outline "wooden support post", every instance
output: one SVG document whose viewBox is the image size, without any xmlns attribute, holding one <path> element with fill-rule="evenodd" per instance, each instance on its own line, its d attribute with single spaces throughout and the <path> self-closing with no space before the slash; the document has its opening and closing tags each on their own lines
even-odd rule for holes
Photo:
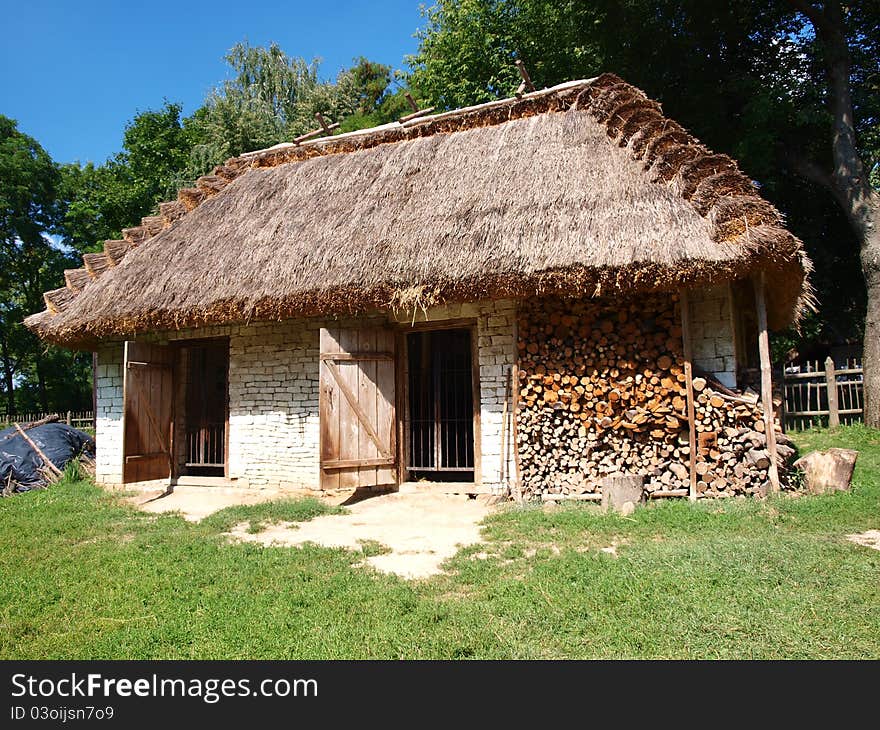
<svg viewBox="0 0 880 730">
<path fill-rule="evenodd" d="M 509 492 L 509 482 L 507 465 L 508 459 L 508 402 L 511 396 L 511 369 L 507 369 L 506 378 L 505 393 L 503 405 L 501 429 L 501 454 L 500 477 L 501 484 L 507 487 Z"/>
<path fill-rule="evenodd" d="M 66 425 L 68 426 L 72 426 L 72 413 L 69 409 L 66 415 Z"/>
<path fill-rule="evenodd" d="M 689 500 L 694 502 L 697 498 L 696 447 L 694 391 L 693 384 L 692 343 L 690 331 L 690 313 L 689 296 L 687 290 L 681 290 L 680 295 L 680 306 L 684 356 L 687 398 L 687 411 L 689 435 L 689 473 L 690 483 L 688 492 Z"/>
<path fill-rule="evenodd" d="M 98 360 L 98 354 L 96 350 L 92 354 L 92 427 L 95 431 L 95 435 L 97 436 L 97 413 L 98 409 L 97 398 L 97 382 Z"/>
<path fill-rule="evenodd" d="M 410 106 L 413 112 L 418 112 L 419 108 L 417 103 L 409 92 L 405 92 L 404 96 L 406 100 Z"/>
<path fill-rule="evenodd" d="M 780 487 L 777 458 L 774 412 L 772 398 L 772 382 L 765 291 L 765 274 L 762 270 L 755 277 L 753 281 L 755 293 L 756 312 L 757 316 L 759 353 L 761 372 L 761 393 L 764 416 L 765 432 L 770 461 L 768 472 L 771 492 L 777 492 Z"/>
<path fill-rule="evenodd" d="M 522 473 L 521 468 L 518 441 L 518 435 L 517 422 L 518 418 L 520 385 L 519 372 L 518 364 L 513 364 L 511 371 L 511 375 L 513 398 L 513 408 L 511 429 L 512 433 L 514 461 L 516 472 L 513 479 L 514 495 L 517 502 L 522 502 L 523 498 L 521 478 Z"/>
<path fill-rule="evenodd" d="M 838 399 L 838 391 L 836 377 L 835 364 L 832 358 L 828 356 L 825 361 L 825 370 L 829 419 L 829 428 L 834 428 L 840 426 Z"/>
</svg>

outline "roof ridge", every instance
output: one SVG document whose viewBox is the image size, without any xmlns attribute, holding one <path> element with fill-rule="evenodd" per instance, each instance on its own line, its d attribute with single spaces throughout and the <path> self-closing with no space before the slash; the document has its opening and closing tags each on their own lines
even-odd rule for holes
<svg viewBox="0 0 880 730">
<path fill-rule="evenodd" d="M 217 194 L 231 182 L 253 167 L 269 167 L 306 160 L 318 156 L 344 153 L 421 136 L 451 131 L 460 131 L 477 126 L 487 126 L 473 122 L 483 121 L 487 112 L 509 111 L 507 117 L 491 117 L 489 125 L 548 111 L 562 111 L 569 106 L 553 108 L 548 102 L 553 99 L 574 101 L 574 90 L 586 87 L 597 79 L 586 79 L 567 82 L 518 96 L 414 118 L 402 123 L 398 121 L 374 127 L 297 143 L 281 143 L 270 148 L 240 154 L 215 167 L 212 173 L 198 178 L 194 187 L 178 190 L 178 200 L 158 203 L 159 215 L 142 217 L 141 225 L 122 230 L 123 240 L 129 246 L 120 248 L 119 241 L 105 241 L 104 253 L 85 254 L 83 268 L 64 271 L 67 292 L 60 288 L 43 294 L 46 307 L 51 314 L 57 314 L 73 301 L 91 280 L 96 279 L 105 271 L 116 266 L 130 249 L 141 245 L 193 210 L 205 200 Z M 469 118 L 472 123 L 465 123 L 457 129 L 434 129 L 438 125 Z M 110 255 L 107 246 L 114 244 L 115 255 Z"/>
</svg>

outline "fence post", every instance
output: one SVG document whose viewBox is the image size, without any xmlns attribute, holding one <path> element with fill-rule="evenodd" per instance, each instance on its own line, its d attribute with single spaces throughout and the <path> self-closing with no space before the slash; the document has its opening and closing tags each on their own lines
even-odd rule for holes
<svg viewBox="0 0 880 730">
<path fill-rule="evenodd" d="M 66 419 L 66 423 L 68 426 L 72 426 L 72 415 L 71 411 L 67 411 Z"/>
<path fill-rule="evenodd" d="M 838 397 L 835 364 L 829 355 L 825 361 L 825 369 L 827 396 L 829 415 L 829 428 L 834 428 L 840 425 L 839 416 Z"/>
</svg>

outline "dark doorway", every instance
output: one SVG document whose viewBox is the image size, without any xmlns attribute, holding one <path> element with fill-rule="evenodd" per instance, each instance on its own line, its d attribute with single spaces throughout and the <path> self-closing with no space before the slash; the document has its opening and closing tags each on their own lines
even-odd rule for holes
<svg viewBox="0 0 880 730">
<path fill-rule="evenodd" d="M 448 329 L 407 334 L 408 380 L 408 471 L 411 479 L 428 479 L 432 481 L 474 481 L 474 414 L 472 368 L 472 334 L 470 329 Z"/>
<path fill-rule="evenodd" d="M 184 415 L 186 444 L 184 474 L 190 476 L 225 476 L 229 354 L 228 341 L 219 341 L 185 346 L 185 406 Z"/>
</svg>

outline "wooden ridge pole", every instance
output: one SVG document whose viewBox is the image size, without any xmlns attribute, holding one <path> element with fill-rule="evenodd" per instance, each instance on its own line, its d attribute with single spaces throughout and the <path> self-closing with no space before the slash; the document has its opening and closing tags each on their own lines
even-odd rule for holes
<svg viewBox="0 0 880 730">
<path fill-rule="evenodd" d="M 696 501 L 697 497 L 696 448 L 695 418 L 695 402 L 693 385 L 692 342 L 690 330 L 690 304 L 688 290 L 680 290 L 680 305 L 684 361 L 687 397 L 687 411 L 689 438 L 689 485 L 688 496 L 690 501 Z"/>
<path fill-rule="evenodd" d="M 772 398 L 772 379 L 765 293 L 765 273 L 761 271 L 753 278 L 758 329 L 758 339 L 761 374 L 761 392 L 767 448 L 769 453 L 770 461 L 768 472 L 771 493 L 779 491 L 780 486 L 777 459 L 777 449 L 775 433 L 775 423 Z"/>
</svg>

